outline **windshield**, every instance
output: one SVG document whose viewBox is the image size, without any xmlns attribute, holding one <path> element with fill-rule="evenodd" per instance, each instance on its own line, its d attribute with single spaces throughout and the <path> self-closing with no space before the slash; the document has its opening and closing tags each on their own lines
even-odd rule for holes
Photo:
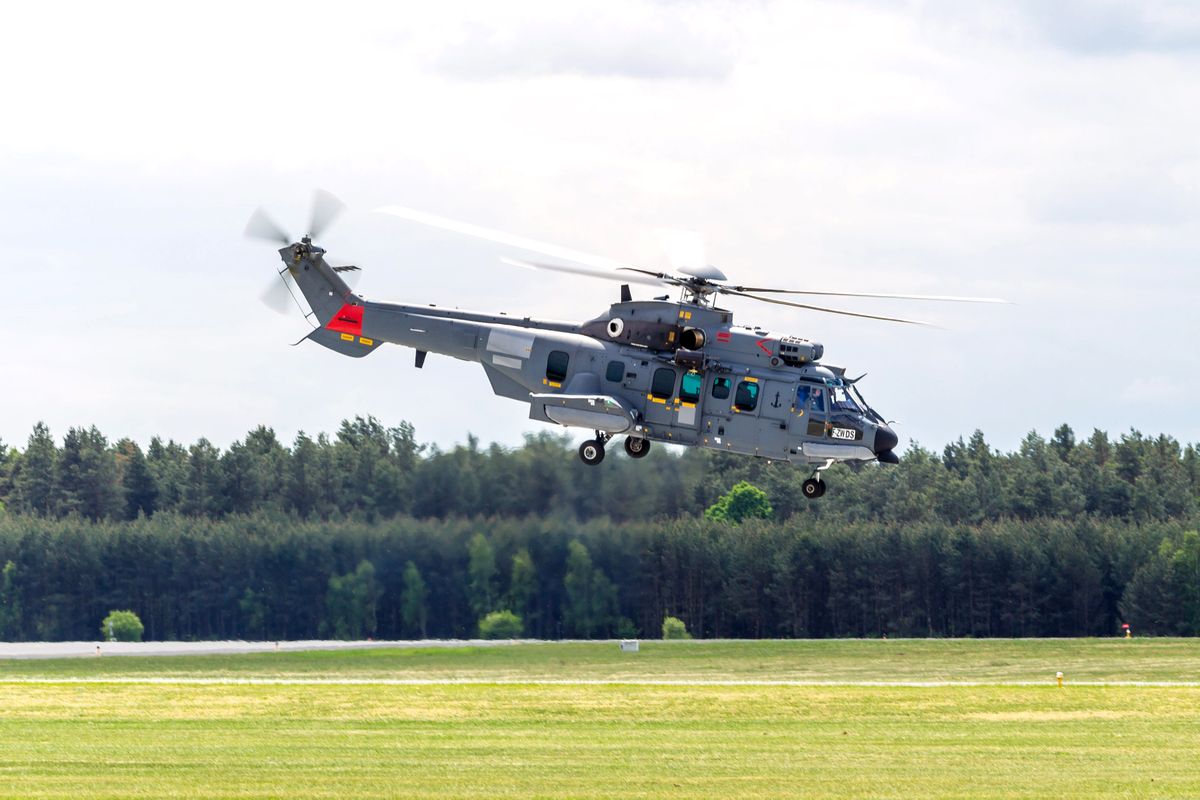
<svg viewBox="0 0 1200 800">
<path fill-rule="evenodd" d="M 839 386 L 833 386 L 830 391 L 832 410 L 861 414 L 862 410 L 850 393 L 845 387 Z"/>
<path fill-rule="evenodd" d="M 858 402 L 860 406 L 864 409 L 870 418 L 877 422 L 883 422 L 883 418 L 872 408 L 867 403 L 857 388 L 858 387 L 852 385 L 848 388 L 852 395 Z"/>
</svg>

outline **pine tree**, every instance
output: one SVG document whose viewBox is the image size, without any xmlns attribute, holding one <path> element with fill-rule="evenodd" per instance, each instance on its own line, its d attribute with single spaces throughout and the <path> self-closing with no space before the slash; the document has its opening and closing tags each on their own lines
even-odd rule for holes
<svg viewBox="0 0 1200 800">
<path fill-rule="evenodd" d="M 14 480 L 15 506 L 21 510 L 47 516 L 55 512 L 58 499 L 58 467 L 59 453 L 47 427 L 43 422 L 38 422 L 31 433 L 26 449 L 20 461 L 19 470 Z"/>
<path fill-rule="evenodd" d="M 402 582 L 401 605 L 401 617 L 404 635 L 424 639 L 427 634 L 428 608 L 428 589 L 419 569 L 411 559 L 405 566 Z"/>
</svg>

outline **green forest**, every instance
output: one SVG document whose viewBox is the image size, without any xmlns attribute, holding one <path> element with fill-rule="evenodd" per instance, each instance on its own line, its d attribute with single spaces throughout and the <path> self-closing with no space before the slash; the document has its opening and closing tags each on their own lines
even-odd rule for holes
<svg viewBox="0 0 1200 800">
<path fill-rule="evenodd" d="M 1165 435 L 1093 433 L 1082 439 L 1064 424 L 1048 438 L 1030 432 L 1014 452 L 998 452 L 979 431 L 936 452 L 911 444 L 898 466 L 836 466 L 825 473 L 829 494 L 812 502 L 799 493 L 806 470 L 693 448 L 676 454 L 657 446 L 646 459 L 630 460 L 616 448 L 599 468 L 581 464 L 568 438 L 543 432 L 518 448 L 469 443 L 447 451 L 419 443 L 411 426 L 388 427 L 372 417 L 344 421 L 334 436 L 300 434 L 288 445 L 263 426 L 223 450 L 209 443 L 111 441 L 96 428 L 70 428 L 60 440 L 39 423 L 22 448 L 0 444 L 0 640 L 95 640 L 110 609 L 131 609 L 142 619 L 146 639 L 460 638 L 480 635 L 482 621 L 503 616 L 505 634 L 544 638 L 659 637 L 666 617 L 678 617 L 695 637 L 970 637 L 1119 635 L 1125 622 L 1138 634 L 1200 635 L 1200 451 Z"/>
</svg>

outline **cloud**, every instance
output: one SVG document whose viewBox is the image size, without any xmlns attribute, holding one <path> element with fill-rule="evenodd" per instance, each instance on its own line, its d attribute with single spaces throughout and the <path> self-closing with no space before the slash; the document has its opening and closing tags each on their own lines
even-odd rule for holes
<svg viewBox="0 0 1200 800">
<path fill-rule="evenodd" d="M 1194 203 L 1184 187 L 1163 172 L 1097 170 L 1075 174 L 1051 176 L 1033 183 L 1030 189 L 1030 207 L 1033 218 L 1040 222 L 1074 224 L 1141 225 L 1172 225 L 1188 221 L 1194 214 Z"/>
<path fill-rule="evenodd" d="M 1063 49 L 1083 54 L 1102 55 L 1120 55 L 1142 52 L 1163 52 L 1200 51 L 1200 8 L 1195 3 L 1172 0 L 1131 3 L 1114 0 L 1072 0 L 1050 3 L 1034 0 L 1024 7 L 1029 19 L 1048 41 Z"/>
<path fill-rule="evenodd" d="M 735 28 L 717 7 L 700 4 L 643 5 L 620 2 L 595 6 L 582 15 L 556 4 L 531 14 L 527 7 L 519 18 L 473 21 L 462 26 L 455 37 L 431 57 L 433 71 L 449 78 L 472 80 L 545 77 L 567 75 L 606 78 L 616 77 L 646 80 L 684 80 L 721 81 L 731 74 L 739 57 Z"/>
</svg>

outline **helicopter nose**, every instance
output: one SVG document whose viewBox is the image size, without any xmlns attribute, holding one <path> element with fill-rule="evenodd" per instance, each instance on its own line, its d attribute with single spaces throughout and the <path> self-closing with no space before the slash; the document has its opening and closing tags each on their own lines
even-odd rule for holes
<svg viewBox="0 0 1200 800">
<path fill-rule="evenodd" d="M 898 444 L 898 436 L 887 425 L 880 425 L 875 432 L 874 441 L 874 451 L 876 455 L 880 455 L 891 452 Z"/>
</svg>

